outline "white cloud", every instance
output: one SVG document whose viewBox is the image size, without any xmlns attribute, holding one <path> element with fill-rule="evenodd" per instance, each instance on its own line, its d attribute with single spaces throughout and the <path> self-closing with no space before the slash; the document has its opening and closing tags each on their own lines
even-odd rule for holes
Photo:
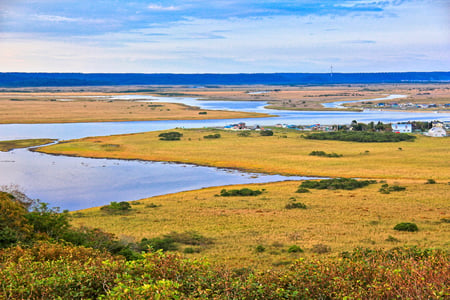
<svg viewBox="0 0 450 300">
<path fill-rule="evenodd" d="M 83 20 L 80 18 L 71 18 L 62 16 L 52 15 L 36 15 L 35 18 L 36 20 L 48 22 L 78 22 Z"/>
<path fill-rule="evenodd" d="M 151 4 L 146 7 L 150 10 L 157 11 L 174 11 L 179 10 L 182 8 L 178 6 L 164 6 L 157 4 Z"/>
</svg>

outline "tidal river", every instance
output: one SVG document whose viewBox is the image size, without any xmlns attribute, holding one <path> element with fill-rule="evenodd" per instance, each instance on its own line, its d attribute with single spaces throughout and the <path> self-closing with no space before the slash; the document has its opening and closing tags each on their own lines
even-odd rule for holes
<svg viewBox="0 0 450 300">
<path fill-rule="evenodd" d="M 8 152 L 0 152 L 0 185 L 17 185 L 29 196 L 63 209 L 75 210 L 108 204 L 112 201 L 130 201 L 147 197 L 206 187 L 235 184 L 307 179 L 303 177 L 290 177 L 275 175 L 253 174 L 230 170 L 180 164 L 106 159 L 96 159 L 55 156 L 32 152 L 24 148 Z M 167 129 L 178 127 L 193 128 L 220 126 L 237 122 L 245 122 L 251 125 L 274 125 L 278 123 L 297 124 L 345 124 L 355 120 L 362 122 L 378 121 L 387 122 L 396 122 L 412 120 L 448 120 L 447 114 L 366 111 L 362 112 L 313 112 L 268 110 L 264 108 L 265 102 L 199 101 L 192 98 L 160 98 L 138 95 L 128 95 L 115 97 L 134 101 L 163 102 L 174 102 L 197 106 L 206 109 L 216 109 L 235 110 L 270 113 L 278 116 L 269 118 L 225 120 L 167 121 L 86 123 L 64 124 L 14 124 L 0 125 L 0 140 L 32 138 L 53 138 L 61 140 L 93 136 L 129 133 Z"/>
</svg>

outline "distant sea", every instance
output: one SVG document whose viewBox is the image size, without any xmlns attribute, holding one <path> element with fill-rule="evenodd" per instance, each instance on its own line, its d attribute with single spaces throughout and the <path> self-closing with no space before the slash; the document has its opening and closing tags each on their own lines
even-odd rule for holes
<svg viewBox="0 0 450 300">
<path fill-rule="evenodd" d="M 145 74 L 141 73 L 0 73 L 0 87 L 7 88 L 30 87 L 56 87 L 79 86 L 109 86 L 132 85 L 187 85 L 193 87 L 213 87 L 219 85 L 317 85 L 340 84 L 372 84 L 395 83 L 450 83 L 450 72 L 387 72 L 385 73 L 272 73 L 211 74 L 190 74 L 156 73 Z"/>
</svg>

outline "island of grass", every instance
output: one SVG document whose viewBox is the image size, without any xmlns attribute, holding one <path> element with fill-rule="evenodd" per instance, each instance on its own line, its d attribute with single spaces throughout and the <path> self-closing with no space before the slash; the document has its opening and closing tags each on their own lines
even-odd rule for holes
<svg viewBox="0 0 450 300">
<path fill-rule="evenodd" d="M 104 94 L 95 96 L 90 93 L 79 93 L 75 94 L 55 93 L 43 95 L 32 93 L 24 95 L 14 95 L 15 98 L 7 97 L 0 95 L 0 124 L 62 123 L 95 122 L 149 121 L 164 120 L 185 120 L 249 118 L 270 117 L 270 114 L 219 110 L 206 110 L 182 104 L 155 102 L 143 102 L 120 100 L 108 100 Z"/>
<path fill-rule="evenodd" d="M 276 128 L 273 136 L 262 136 L 257 132 L 245 131 L 250 136 L 241 136 L 241 132 L 213 129 L 175 129 L 180 135 L 180 141 L 161 141 L 159 135 L 173 130 L 80 139 L 41 148 L 37 151 L 49 153 L 88 157 L 130 159 L 177 162 L 216 167 L 239 169 L 254 172 L 275 174 L 331 177 L 397 178 L 449 180 L 450 138 L 439 139 L 417 135 L 413 141 L 385 142 L 358 142 L 309 139 L 307 134 L 295 130 Z M 329 153 L 338 153 L 342 156 L 337 159 L 308 155 L 317 149 Z M 215 139 L 203 138 L 206 136 L 220 134 L 220 138 Z M 105 149 L 105 145 L 118 145 L 114 148 Z"/>
<path fill-rule="evenodd" d="M 25 148 L 37 146 L 51 143 L 57 141 L 54 139 L 23 139 L 19 140 L 16 140 L 0 141 L 0 151 L 5 152 L 7 152 L 14 149 Z"/>
</svg>

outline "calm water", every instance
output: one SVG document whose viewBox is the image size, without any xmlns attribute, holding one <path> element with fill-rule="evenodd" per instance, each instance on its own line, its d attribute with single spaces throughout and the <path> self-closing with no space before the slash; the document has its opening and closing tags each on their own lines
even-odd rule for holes
<svg viewBox="0 0 450 300">
<path fill-rule="evenodd" d="M 243 173 L 236 171 L 180 164 L 100 159 L 79 158 L 47 155 L 22 149 L 6 153 L 0 152 L 0 185 L 17 184 L 30 196 L 64 209 L 74 210 L 107 204 L 112 201 L 129 201 L 151 196 L 220 185 L 277 181 L 291 179 L 295 180 L 304 179 L 303 177 L 290 177 Z M 156 98 L 148 96 L 128 95 L 115 98 L 155 102 L 159 101 L 183 103 L 207 109 L 222 109 L 272 113 L 278 116 L 269 118 L 222 120 L 169 121 L 83 123 L 73 124 L 16 124 L 0 125 L 0 140 L 32 138 L 54 138 L 62 140 L 92 136 L 117 134 L 169 129 L 177 127 L 194 128 L 217 126 L 243 121 L 251 125 L 274 125 L 278 123 L 297 124 L 344 124 L 356 120 L 363 122 L 377 121 L 388 122 L 395 122 L 413 120 L 448 120 L 448 114 L 385 112 L 372 111 L 356 112 L 305 112 L 265 110 L 266 102 L 198 101 L 191 98 Z"/>
<path fill-rule="evenodd" d="M 40 153 L 31 152 L 25 149 L 19 149 L 9 152 L 0 152 L 0 184 L 19 184 L 29 197 L 40 199 L 53 205 L 65 209 L 74 210 L 107 204 L 112 201 L 124 201 L 135 200 L 147 197 L 212 186 L 226 185 L 240 183 L 251 183 L 281 181 L 288 179 L 297 180 L 306 179 L 302 177 L 288 177 L 276 175 L 269 175 L 245 173 L 229 170 L 181 164 L 105 159 L 95 159 L 48 155 Z"/>
</svg>

